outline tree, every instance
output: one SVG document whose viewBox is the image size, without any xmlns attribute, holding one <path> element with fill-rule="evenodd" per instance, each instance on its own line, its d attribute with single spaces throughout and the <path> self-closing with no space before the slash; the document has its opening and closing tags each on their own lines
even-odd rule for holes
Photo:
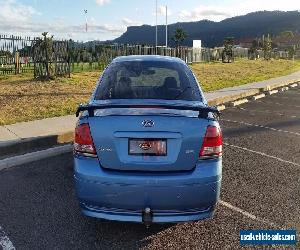
<svg viewBox="0 0 300 250">
<path fill-rule="evenodd" d="M 269 60 L 271 59 L 272 45 L 272 40 L 269 34 L 268 35 L 267 37 L 263 36 L 263 42 L 262 40 L 263 46 L 264 58 L 265 60 Z"/>
<path fill-rule="evenodd" d="M 289 59 L 290 59 L 294 60 L 296 51 L 295 45 L 291 46 L 289 46 L 287 50 L 288 52 Z"/>
<path fill-rule="evenodd" d="M 280 33 L 278 37 L 283 38 L 290 39 L 294 37 L 294 33 L 291 31 L 284 31 Z"/>
<path fill-rule="evenodd" d="M 225 63 L 225 62 L 229 63 L 233 61 L 234 59 L 233 50 L 234 42 L 234 38 L 232 37 L 226 37 L 224 40 L 224 48 L 222 54 L 222 62 Z"/>
<path fill-rule="evenodd" d="M 252 42 L 252 44 L 248 52 L 248 58 L 251 60 L 255 60 L 259 57 L 258 56 L 259 43 L 257 39 L 254 39 Z"/>
<path fill-rule="evenodd" d="M 48 32 L 43 32 L 42 34 L 43 38 L 40 38 L 35 41 L 34 48 L 35 74 L 35 78 L 40 78 L 46 80 L 53 79 L 54 75 L 52 64 L 53 58 L 53 36 L 47 38 Z"/>
<path fill-rule="evenodd" d="M 12 57 L 12 53 L 10 51 L 6 50 L 0 50 L 0 56 L 3 57 L 1 56 L 6 57 Z"/>
<path fill-rule="evenodd" d="M 173 37 L 172 36 L 172 40 L 176 43 L 176 47 L 179 47 L 182 42 L 187 38 L 187 35 L 185 31 L 181 28 L 177 28 L 175 31 L 175 33 Z"/>
</svg>

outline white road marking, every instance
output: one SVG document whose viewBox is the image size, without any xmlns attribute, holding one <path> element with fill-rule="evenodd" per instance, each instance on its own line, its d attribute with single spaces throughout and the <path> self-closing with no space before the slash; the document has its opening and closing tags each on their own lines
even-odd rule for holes
<svg viewBox="0 0 300 250">
<path fill-rule="evenodd" d="M 291 99 L 291 97 L 287 96 L 281 96 L 275 95 L 277 96 L 272 96 L 272 98 L 279 99 Z"/>
<path fill-rule="evenodd" d="M 14 248 L 13 244 L 3 230 L 1 226 L 0 227 L 0 245 L 3 249 L 4 250 L 15 250 L 15 246 Z"/>
<path fill-rule="evenodd" d="M 292 118 L 298 118 L 297 116 L 293 115 L 287 115 L 282 113 L 274 112 L 273 112 L 269 110 L 251 110 L 240 107 L 233 107 L 233 108 L 249 112 L 250 113 L 255 113 L 255 112 L 259 113 L 263 113 L 272 114 L 280 116 L 284 116 Z"/>
<path fill-rule="evenodd" d="M 287 133 L 295 135 L 300 136 L 300 133 L 294 132 L 278 129 L 273 128 L 271 127 L 260 125 L 249 123 L 241 121 L 230 120 L 226 119 L 221 119 L 221 121 L 224 121 L 229 122 L 242 124 L 244 125 L 257 127 L 267 129 L 274 131 L 285 133 Z"/>
<path fill-rule="evenodd" d="M 224 145 L 235 148 L 250 152 L 266 157 L 270 158 L 286 163 L 299 167 L 300 167 L 300 164 L 298 164 L 294 162 L 288 161 L 275 156 L 269 155 L 262 152 L 260 152 L 246 148 L 234 145 L 233 145 L 223 142 Z"/>
<path fill-rule="evenodd" d="M 294 105 L 288 105 L 276 102 L 261 101 L 256 101 L 259 103 L 271 104 L 274 105 L 275 104 L 276 105 L 283 106 L 287 107 L 300 108 L 300 106 Z"/>
<path fill-rule="evenodd" d="M 267 220 L 256 216 L 238 207 L 234 206 L 231 204 L 227 202 L 220 200 L 219 199 L 219 204 L 228 208 L 243 215 L 244 216 L 256 221 L 259 222 L 266 224 L 269 226 L 278 228 L 278 226 L 274 225 L 276 224 Z"/>
</svg>

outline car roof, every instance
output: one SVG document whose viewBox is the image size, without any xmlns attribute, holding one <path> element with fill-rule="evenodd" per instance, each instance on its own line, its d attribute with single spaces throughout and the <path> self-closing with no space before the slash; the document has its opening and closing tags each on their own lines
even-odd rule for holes
<svg viewBox="0 0 300 250">
<path fill-rule="evenodd" d="M 129 56 L 121 56 L 116 58 L 111 62 L 121 62 L 140 61 L 151 61 L 168 62 L 175 62 L 185 64 L 185 62 L 179 58 L 175 57 L 166 56 L 154 55 L 131 55 Z"/>
</svg>

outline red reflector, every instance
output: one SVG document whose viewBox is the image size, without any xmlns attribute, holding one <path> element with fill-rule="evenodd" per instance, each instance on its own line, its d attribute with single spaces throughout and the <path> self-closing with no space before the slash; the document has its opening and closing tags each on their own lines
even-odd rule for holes
<svg viewBox="0 0 300 250">
<path fill-rule="evenodd" d="M 96 152 L 91 134 L 90 129 L 88 124 L 79 124 L 75 129 L 75 135 L 74 148 L 75 152 L 76 152 L 85 156 L 91 156 L 95 157 L 96 156 Z"/>
<path fill-rule="evenodd" d="M 221 156 L 222 154 L 222 134 L 220 128 L 219 128 L 215 126 L 208 126 L 206 132 L 201 149 L 199 155 L 200 158 L 206 157 Z"/>
</svg>

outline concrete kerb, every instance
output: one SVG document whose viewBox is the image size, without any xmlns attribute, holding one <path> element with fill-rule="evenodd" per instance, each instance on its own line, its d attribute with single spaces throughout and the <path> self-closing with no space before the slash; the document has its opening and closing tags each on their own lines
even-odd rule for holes
<svg viewBox="0 0 300 250">
<path fill-rule="evenodd" d="M 289 87 L 285 86 L 287 87 L 283 87 L 278 90 L 281 92 L 283 92 L 289 90 Z"/>
<path fill-rule="evenodd" d="M 259 89 L 250 89 L 246 91 L 241 93 L 236 94 L 232 94 L 225 96 L 216 98 L 208 101 L 209 105 L 214 106 L 222 105 L 225 104 L 225 105 L 230 102 L 235 101 L 240 99 L 244 99 L 260 93 Z"/>
<path fill-rule="evenodd" d="M 73 142 L 74 138 L 74 131 L 70 131 L 65 133 L 57 135 L 41 136 L 42 137 L 27 138 L 19 140 L 12 141 L 6 142 L 1 142 L 0 145 L 0 159 L 10 157 L 15 155 L 29 153 L 37 150 L 41 150 L 49 148 L 55 146 Z"/>
<path fill-rule="evenodd" d="M 37 161 L 51 157 L 60 155 L 72 152 L 72 145 L 68 144 L 68 145 L 59 146 L 50 148 L 43 150 L 15 156 L 1 160 L 0 161 L 0 171 L 13 167 L 19 166 L 25 164 L 31 163 L 32 162 Z"/>
<path fill-rule="evenodd" d="M 279 92 L 277 89 L 274 89 L 266 92 L 267 95 L 271 95 L 275 94 Z"/>
<path fill-rule="evenodd" d="M 217 107 L 218 111 L 223 111 L 227 108 L 226 107 L 225 105 L 220 105 L 218 106 Z"/>
<path fill-rule="evenodd" d="M 284 81 L 268 85 L 264 87 L 259 89 L 261 93 L 262 92 L 265 92 L 280 88 L 280 87 L 284 87 L 289 85 L 294 84 L 297 82 L 300 82 L 296 80 L 291 80 L 293 81 Z"/>
<path fill-rule="evenodd" d="M 259 94 L 254 96 L 253 95 L 251 99 L 255 101 L 256 100 L 263 98 L 266 96 L 263 92 L 262 94 Z"/>
<path fill-rule="evenodd" d="M 4 142 L 0 143 L 0 160 L 5 158 L 14 156 L 18 154 L 26 154 L 31 153 L 36 150 L 40 150 L 47 152 L 44 149 L 51 147 L 73 142 L 74 138 L 74 130 L 72 127 L 69 131 L 61 134 L 39 137 L 23 139 L 10 142 Z M 263 88 L 258 88 L 248 89 L 239 93 L 226 95 L 209 100 L 209 105 L 213 106 L 217 106 L 220 111 L 225 109 L 228 103 L 232 102 L 237 101 L 241 103 L 245 103 L 251 96 L 253 100 L 255 96 L 260 96 L 261 99 L 263 95 L 266 91 L 270 91 L 293 84 L 297 83 L 298 87 L 300 82 L 299 80 L 295 81 L 295 79 L 293 82 L 289 81 L 284 81 L 280 83 L 269 85 Z M 51 152 L 57 152 L 52 150 Z M 32 157 L 28 158 L 32 160 Z"/>
<path fill-rule="evenodd" d="M 287 90 L 291 88 L 290 87 L 294 88 L 300 85 L 300 81 L 294 81 L 288 81 L 265 86 L 264 88 L 254 89 L 250 89 L 244 92 L 236 94 L 234 94 L 224 97 L 217 98 L 214 100 L 209 101 L 209 105 L 221 107 L 224 111 L 223 106 L 228 106 L 230 107 L 239 105 L 248 102 L 248 99 L 255 100 L 261 99 L 267 95 L 272 95 L 277 93 L 280 91 L 282 92 Z"/>
<path fill-rule="evenodd" d="M 249 102 L 248 99 L 243 98 L 245 99 L 240 99 L 236 101 L 231 102 L 230 101 L 229 106 L 234 107 L 238 106 L 242 104 L 248 103 Z"/>
<path fill-rule="evenodd" d="M 289 86 L 292 88 L 294 88 L 298 86 L 298 83 L 295 83 Z"/>
</svg>

